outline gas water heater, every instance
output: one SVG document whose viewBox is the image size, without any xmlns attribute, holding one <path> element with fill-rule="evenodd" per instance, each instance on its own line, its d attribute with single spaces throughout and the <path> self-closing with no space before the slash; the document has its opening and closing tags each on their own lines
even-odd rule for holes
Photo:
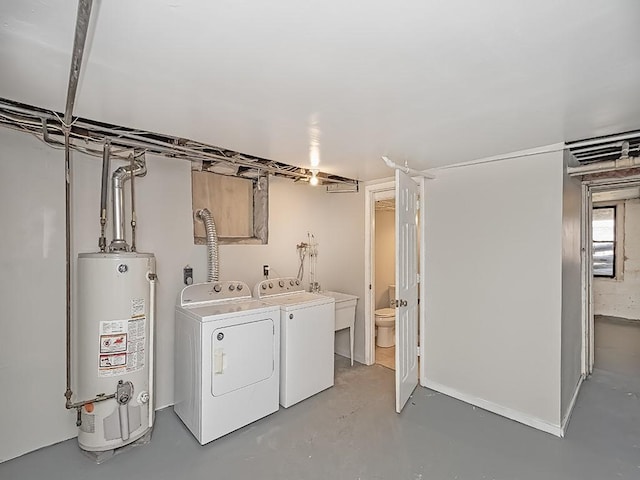
<svg viewBox="0 0 640 480">
<path fill-rule="evenodd" d="M 99 463 L 122 446 L 149 439 L 154 419 L 154 344 L 156 267 L 154 254 L 136 252 L 135 241 L 134 177 L 146 175 L 146 164 L 143 157 L 131 157 L 130 164 L 116 169 L 112 176 L 113 239 L 107 249 L 105 233 L 110 144 L 106 143 L 104 148 L 99 248 L 100 252 L 79 254 L 77 264 L 77 309 L 75 317 L 75 331 L 68 333 L 67 342 L 74 338 L 77 380 L 75 393 L 69 385 L 65 394 L 68 409 L 77 409 L 78 445 Z M 131 180 L 131 246 L 125 240 L 124 209 L 124 182 Z M 70 378 L 70 347 L 68 342 L 67 357 L 67 378 Z"/>
<path fill-rule="evenodd" d="M 78 260 L 78 311 L 77 338 L 77 394 L 79 398 L 91 398 L 97 395 L 114 395 L 111 399 L 85 404 L 81 410 L 78 441 L 81 448 L 88 451 L 102 451 L 115 449 L 135 441 L 145 435 L 153 426 L 153 368 L 151 364 L 153 357 L 153 283 L 155 276 L 155 259 L 153 254 L 126 252 L 80 254 Z"/>
</svg>

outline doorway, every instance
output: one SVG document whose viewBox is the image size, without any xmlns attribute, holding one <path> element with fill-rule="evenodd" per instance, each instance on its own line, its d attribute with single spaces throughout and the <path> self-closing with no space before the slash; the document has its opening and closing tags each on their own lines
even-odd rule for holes
<svg viewBox="0 0 640 480">
<path fill-rule="evenodd" d="M 395 250 L 396 229 L 395 218 L 395 195 L 394 198 L 376 200 L 375 204 L 374 233 L 375 240 L 374 245 L 374 267 L 375 275 L 373 287 L 374 305 L 374 323 L 373 327 L 375 336 L 375 363 L 395 371 L 395 341 L 394 337 L 395 321 L 395 271 L 396 267 Z"/>
<path fill-rule="evenodd" d="M 419 303 L 419 298 L 424 298 L 424 284 L 421 280 L 419 272 L 424 272 L 424 235 L 419 234 L 419 225 L 424 226 L 425 180 L 434 177 L 417 172 L 417 180 L 409 176 L 409 169 L 405 171 L 395 167 L 395 181 L 366 187 L 365 206 L 365 292 L 365 364 L 372 365 L 375 361 L 375 279 L 375 206 L 377 200 L 395 199 L 395 283 L 394 317 L 395 371 L 396 412 L 400 414 L 419 382 L 421 356 L 418 349 L 418 330 L 420 324 L 421 334 L 424 337 L 424 305 Z"/>
<path fill-rule="evenodd" d="M 395 216 L 388 213 L 382 213 L 378 218 L 378 207 L 384 205 L 395 208 L 395 182 L 388 182 L 366 187 L 366 198 L 365 213 L 366 217 L 365 228 L 365 276 L 367 297 L 365 299 L 365 363 L 370 366 L 377 362 L 376 347 L 375 311 L 385 292 L 395 282 L 395 243 L 379 245 L 377 221 L 382 220 L 384 226 L 388 217 L 392 215 L 393 227 L 386 233 L 391 233 L 395 242 Z M 384 362 L 395 366 L 395 347 L 393 348 L 393 362 Z M 390 245 L 390 259 L 385 253 Z M 378 263 L 378 255 L 385 261 Z M 394 215 L 394 209 L 390 212 Z"/>
<path fill-rule="evenodd" d="M 386 307 L 394 295 L 392 290 L 395 286 L 395 273 L 396 261 L 394 253 L 395 247 L 395 182 L 386 182 L 366 187 L 365 220 L 365 289 L 367 293 L 365 299 L 365 365 L 372 365 L 378 362 L 389 368 L 395 368 L 395 348 L 376 348 L 375 311 Z M 421 302 L 418 325 L 419 339 L 419 344 L 423 344 L 421 336 L 423 329 L 424 308 Z M 423 236 L 419 229 L 418 234 L 419 252 L 424 251 Z M 424 255 L 419 254 L 419 271 L 424 271 Z M 420 211 L 417 220 L 418 225 L 424 224 L 424 211 Z M 420 284 L 419 297 L 424 298 L 424 283 Z M 384 358 L 380 359 L 381 353 Z"/>
<path fill-rule="evenodd" d="M 585 291 L 586 295 L 585 308 L 586 312 L 585 333 L 584 373 L 591 374 L 594 368 L 616 374 L 639 376 L 640 370 L 640 180 L 618 180 L 586 183 L 583 188 L 583 200 L 585 224 L 584 239 Z"/>
</svg>

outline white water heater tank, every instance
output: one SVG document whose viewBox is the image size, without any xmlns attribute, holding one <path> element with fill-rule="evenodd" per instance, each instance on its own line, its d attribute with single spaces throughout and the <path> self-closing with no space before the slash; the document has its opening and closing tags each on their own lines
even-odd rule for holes
<svg viewBox="0 0 640 480">
<path fill-rule="evenodd" d="M 114 398 L 85 405 L 81 409 L 78 443 L 83 450 L 94 452 L 113 450 L 133 442 L 150 432 L 153 422 L 153 372 L 150 366 L 152 362 L 154 310 L 152 304 L 155 273 L 155 259 L 154 254 L 118 252 L 114 253 L 92 253 L 80 254 L 78 260 L 76 337 L 77 367 L 76 399 L 83 400 L 115 394 Z"/>
</svg>

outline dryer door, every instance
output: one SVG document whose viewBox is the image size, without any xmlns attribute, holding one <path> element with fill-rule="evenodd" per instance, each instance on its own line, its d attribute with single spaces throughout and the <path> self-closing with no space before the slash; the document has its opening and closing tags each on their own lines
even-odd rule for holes
<svg viewBox="0 0 640 480">
<path fill-rule="evenodd" d="M 212 395 L 219 396 L 252 385 L 268 378 L 274 373 L 274 323 L 270 318 L 250 323 L 221 327 L 213 331 L 211 339 L 212 351 L 211 363 L 212 367 Z"/>
</svg>

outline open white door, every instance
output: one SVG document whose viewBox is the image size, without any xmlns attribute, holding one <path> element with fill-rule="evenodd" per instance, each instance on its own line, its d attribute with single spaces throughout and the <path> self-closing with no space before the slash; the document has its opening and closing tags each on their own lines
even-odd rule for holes
<svg viewBox="0 0 640 480">
<path fill-rule="evenodd" d="M 396 170 L 396 301 L 396 347 L 395 351 L 396 399 L 396 410 L 399 414 L 418 383 L 418 283 L 417 211 L 418 207 L 418 185 L 411 177 L 400 170 Z"/>
</svg>

